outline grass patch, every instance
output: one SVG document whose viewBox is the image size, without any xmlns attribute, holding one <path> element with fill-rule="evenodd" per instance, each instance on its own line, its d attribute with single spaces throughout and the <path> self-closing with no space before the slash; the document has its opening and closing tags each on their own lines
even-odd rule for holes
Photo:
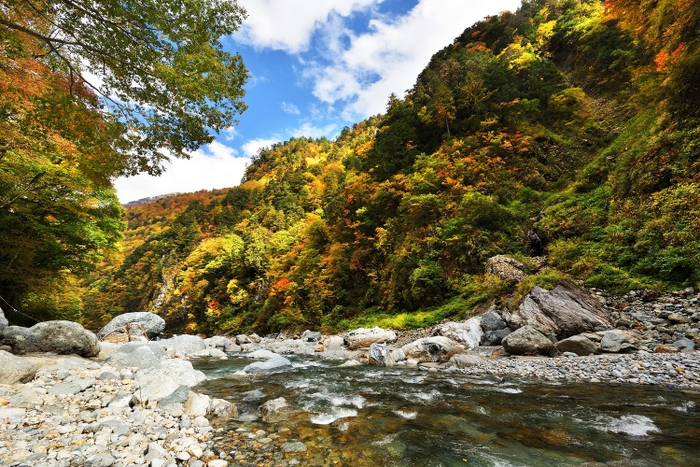
<svg viewBox="0 0 700 467">
<path fill-rule="evenodd" d="M 371 328 L 376 326 L 387 329 L 404 330 L 417 329 L 429 327 L 440 322 L 445 319 L 459 316 L 464 314 L 467 307 L 467 300 L 460 296 L 457 296 L 441 305 L 420 310 L 413 312 L 408 312 L 393 314 L 389 314 L 382 311 L 375 307 L 364 310 L 360 314 L 353 318 L 340 321 L 336 327 L 340 330 L 344 330 L 362 328 Z"/>
</svg>

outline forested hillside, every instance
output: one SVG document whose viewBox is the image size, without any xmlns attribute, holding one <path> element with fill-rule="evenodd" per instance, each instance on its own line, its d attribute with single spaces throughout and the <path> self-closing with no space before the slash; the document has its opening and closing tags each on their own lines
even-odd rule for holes
<svg viewBox="0 0 700 467">
<path fill-rule="evenodd" d="M 0 305 L 14 324 L 29 324 L 39 320 L 80 318 L 84 310 L 80 280 L 106 259 L 119 261 L 118 248 L 125 227 L 124 216 L 112 183 L 115 177 L 145 172 L 158 175 L 168 157 L 188 158 L 190 152 L 214 140 L 215 133 L 233 126 L 236 115 L 245 110 L 243 86 L 248 75 L 240 56 L 225 51 L 219 39 L 237 30 L 245 14 L 234 1 L 164 0 L 102 0 L 98 2 L 75 2 L 70 0 L 0 1 Z"/>
<path fill-rule="evenodd" d="M 334 329 L 377 323 L 403 328 L 428 324 L 448 316 L 462 317 L 483 301 L 517 297 L 536 283 L 546 286 L 567 275 L 613 291 L 644 287 L 669 288 L 696 285 L 700 279 L 700 2 L 689 0 L 643 1 L 619 0 L 526 0 L 519 11 L 489 18 L 469 28 L 434 57 L 405 97 L 390 96 L 384 113 L 345 129 L 336 140 L 294 139 L 261 151 L 249 167 L 241 184 L 225 191 L 178 196 L 127 209 L 128 228 L 122 256 L 104 265 L 85 287 L 83 321 L 94 329 L 121 312 L 155 311 L 165 318 L 173 330 L 210 332 L 263 331 L 323 326 Z M 534 275 L 518 286 L 483 274 L 486 259 L 497 254 L 510 254 L 526 264 Z"/>
</svg>

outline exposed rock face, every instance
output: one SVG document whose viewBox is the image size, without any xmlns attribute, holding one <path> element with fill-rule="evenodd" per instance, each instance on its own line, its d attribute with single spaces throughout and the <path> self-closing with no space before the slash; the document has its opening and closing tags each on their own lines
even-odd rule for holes
<svg viewBox="0 0 700 467">
<path fill-rule="evenodd" d="M 348 332 L 345 336 L 345 342 L 348 349 L 352 350 L 369 347 L 373 343 L 380 343 L 393 342 L 397 337 L 395 332 L 390 330 L 386 330 L 376 327 L 371 329 L 361 328 Z"/>
<path fill-rule="evenodd" d="M 147 312 L 134 312 L 127 313 L 117 316 L 97 333 L 97 337 L 101 340 L 108 334 L 120 328 L 124 328 L 128 323 L 138 323 L 149 338 L 153 339 L 162 333 L 165 327 L 165 321 L 159 316 L 153 313 Z"/>
<path fill-rule="evenodd" d="M 440 336 L 434 336 L 419 339 L 411 343 L 405 345 L 401 348 L 407 359 L 411 359 L 420 362 L 443 362 L 449 360 L 454 354 L 464 352 L 464 347 L 448 337 Z"/>
<path fill-rule="evenodd" d="M 88 358 L 97 356 L 100 352 L 99 342 L 95 334 L 85 329 L 78 323 L 60 320 L 39 323 L 29 328 L 24 328 L 16 326 L 8 326 L 3 333 L 3 343 L 11 347 L 14 354 L 21 354 L 32 352 L 51 352 L 59 354 L 73 354 Z"/>
<path fill-rule="evenodd" d="M 526 325 L 518 329 L 503 339 L 502 343 L 505 350 L 509 353 L 515 355 L 537 355 L 556 356 L 558 352 L 551 340 L 536 329 L 531 326 Z"/>
<path fill-rule="evenodd" d="M 523 299 L 518 309 L 508 317 L 508 323 L 511 328 L 517 328 L 527 325 L 533 326 L 546 334 L 553 334 L 557 339 L 561 339 L 586 332 L 608 328 L 611 326 L 607 317 L 607 313 L 600 303 L 584 291 L 567 281 L 561 281 L 553 290 L 548 291 L 538 286 L 534 287 Z"/>
<path fill-rule="evenodd" d="M 526 275 L 524 271 L 525 269 L 525 265 L 511 257 L 504 255 L 497 255 L 487 260 L 485 272 L 505 280 L 521 281 Z"/>
<path fill-rule="evenodd" d="M 597 350 L 597 347 L 595 343 L 586 337 L 581 335 L 577 335 L 562 340 L 556 343 L 555 346 L 559 352 L 570 352 L 580 356 L 585 356 L 595 354 Z"/>
<path fill-rule="evenodd" d="M 394 363 L 393 355 L 391 351 L 386 344 L 382 344 L 372 343 L 369 349 L 368 355 L 369 365 L 386 366 L 392 366 Z"/>
<path fill-rule="evenodd" d="M 15 356 L 8 352 L 0 350 L 0 368 L 2 369 L 0 372 L 0 384 L 4 384 L 27 383 L 33 379 L 37 371 L 36 365 L 20 357 Z"/>
<path fill-rule="evenodd" d="M 464 345 L 467 349 L 472 349 L 478 346 L 481 340 L 483 333 L 480 317 L 473 317 L 464 322 L 450 322 L 439 325 L 434 328 L 433 334 L 443 336 Z"/>
<path fill-rule="evenodd" d="M 639 336 L 633 332 L 614 329 L 606 332 L 600 342 L 601 351 L 609 353 L 616 353 L 639 349 Z"/>
</svg>

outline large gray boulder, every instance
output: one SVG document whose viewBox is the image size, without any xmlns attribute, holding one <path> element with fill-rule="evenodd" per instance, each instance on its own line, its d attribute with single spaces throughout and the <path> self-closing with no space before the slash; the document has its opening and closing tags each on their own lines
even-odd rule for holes
<svg viewBox="0 0 700 467">
<path fill-rule="evenodd" d="M 376 327 L 371 329 L 361 328 L 350 331 L 344 335 L 344 340 L 347 348 L 351 350 L 362 348 L 368 348 L 373 343 L 380 343 L 393 342 L 397 337 L 396 332 Z"/>
<path fill-rule="evenodd" d="M 401 348 L 406 358 L 422 362 L 444 362 L 449 360 L 454 354 L 464 352 L 464 347 L 448 337 L 440 336 L 433 336 L 420 339 L 405 345 Z"/>
<path fill-rule="evenodd" d="M 3 331 L 2 343 L 10 346 L 14 354 L 21 354 L 33 352 L 50 352 L 67 355 L 73 354 L 88 358 L 97 356 L 100 352 L 99 342 L 95 334 L 87 330 L 77 323 L 69 321 L 58 320 L 39 323 L 29 328 L 24 328 L 16 326 L 9 326 Z"/>
<path fill-rule="evenodd" d="M 576 335 L 562 340 L 556 343 L 555 346 L 559 352 L 570 352 L 580 356 L 586 356 L 594 354 L 597 352 L 597 347 L 595 343 L 583 335 Z"/>
<path fill-rule="evenodd" d="M 444 336 L 463 345 L 468 349 L 477 348 L 482 338 L 483 332 L 481 325 L 481 317 L 473 317 L 463 322 L 448 322 L 435 326 L 433 330 L 433 335 Z"/>
<path fill-rule="evenodd" d="M 37 367 L 29 361 L 5 351 L 0 350 L 0 368 L 3 368 L 0 372 L 0 384 L 6 384 L 27 383 L 33 379 L 37 371 Z"/>
<path fill-rule="evenodd" d="M 501 345 L 504 338 L 513 332 L 510 328 L 506 327 L 506 328 L 495 331 L 489 331 L 484 333 L 481 340 L 480 345 L 483 346 L 494 346 Z"/>
<path fill-rule="evenodd" d="M 286 339 L 273 342 L 265 346 L 275 353 L 287 355 L 291 354 L 298 355 L 313 355 L 315 352 L 316 343 L 308 343 L 300 339 Z"/>
<path fill-rule="evenodd" d="M 586 332 L 603 329 L 611 327 L 607 313 L 600 303 L 586 292 L 567 281 L 560 281 L 553 290 L 548 291 L 538 286 L 534 287 L 522 300 L 517 310 L 510 315 L 507 320 L 510 327 L 516 329 L 526 325 L 532 326 L 544 333 L 554 335 L 557 339 L 561 339 Z"/>
<path fill-rule="evenodd" d="M 550 339 L 533 327 L 527 325 L 518 329 L 504 338 L 502 344 L 505 350 L 509 353 L 515 355 L 539 355 L 554 356 L 559 353 Z"/>
<path fill-rule="evenodd" d="M 487 360 L 481 356 L 477 354 L 457 354 L 452 356 L 448 363 L 448 367 L 455 367 L 459 369 L 463 369 L 484 364 L 486 364 Z"/>
<path fill-rule="evenodd" d="M 611 353 L 616 353 L 635 350 L 639 349 L 639 336 L 635 332 L 614 329 L 606 332 L 603 336 L 600 342 L 600 348 L 602 352 Z"/>
<path fill-rule="evenodd" d="M 503 255 L 498 255 L 488 259 L 486 265 L 485 272 L 505 280 L 520 281 L 526 276 L 525 271 L 525 265 L 509 256 Z"/>
<path fill-rule="evenodd" d="M 156 342 L 130 342 L 120 346 L 118 350 L 107 359 L 106 363 L 116 368 L 129 368 L 133 367 L 140 368 L 148 368 L 156 365 L 167 356 L 164 348 Z"/>
<path fill-rule="evenodd" d="M 136 373 L 135 379 L 139 389 L 134 394 L 138 402 L 145 403 L 149 401 L 158 401 L 170 395 L 182 386 L 193 387 L 206 379 L 206 376 L 201 372 L 194 369 L 189 361 L 178 359 L 168 359 L 160 362 L 154 366 L 141 369 Z"/>
<path fill-rule="evenodd" d="M 207 348 L 205 341 L 200 337 L 192 335 L 179 335 L 170 338 L 158 341 L 158 343 L 164 347 L 168 354 L 181 357 L 192 356 Z"/>
<path fill-rule="evenodd" d="M 507 324 L 502 318 L 499 314 L 493 311 L 487 311 L 481 318 L 481 326 L 484 332 L 495 331 L 507 328 Z"/>
<path fill-rule="evenodd" d="M 108 334 L 121 328 L 124 328 L 127 324 L 134 323 L 138 323 L 149 338 L 152 339 L 158 336 L 163 332 L 166 323 L 163 318 L 153 313 L 147 312 L 132 312 L 119 315 L 114 318 L 104 327 L 97 333 L 97 337 L 101 340 Z"/>
<path fill-rule="evenodd" d="M 487 311 L 481 318 L 481 326 L 484 332 L 481 338 L 480 345 L 485 346 L 490 346 L 501 345 L 502 339 L 512 332 L 506 323 L 499 314 L 493 311 Z"/>
</svg>

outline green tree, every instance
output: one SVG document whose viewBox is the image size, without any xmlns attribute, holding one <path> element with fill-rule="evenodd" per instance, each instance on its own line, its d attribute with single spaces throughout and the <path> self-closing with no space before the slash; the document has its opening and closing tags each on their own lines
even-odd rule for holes
<svg viewBox="0 0 700 467">
<path fill-rule="evenodd" d="M 187 157 L 187 153 L 213 140 L 213 133 L 235 124 L 235 116 L 245 109 L 242 87 L 248 75 L 240 56 L 225 52 L 219 38 L 236 31 L 245 13 L 233 1 L 205 0 L 166 1 L 0 0 L 0 295 L 16 306 L 34 309 L 49 318 L 55 302 L 74 303 L 66 313 L 54 311 L 54 315 L 79 319 L 80 309 L 75 278 L 94 268 L 117 243 L 124 227 L 122 212 L 111 182 L 115 176 L 143 172 L 159 174 L 166 156 Z"/>
<path fill-rule="evenodd" d="M 127 129 L 115 143 L 126 157 L 120 173 L 135 174 L 142 171 L 161 173 L 165 150 L 177 157 L 189 157 L 186 153 L 214 140 L 210 130 L 217 132 L 231 126 L 235 121 L 235 115 L 245 110 L 243 85 L 248 75 L 240 56 L 225 52 L 219 39 L 237 30 L 246 13 L 233 0 L 102 0 L 98 1 L 82 0 L 1 0 L 0 5 L 0 33 L 5 41 L 11 35 L 25 35 L 35 39 L 40 51 L 35 56 L 56 72 L 66 73 L 72 95 L 75 86 L 83 82 L 93 90 L 106 110 Z"/>
</svg>

